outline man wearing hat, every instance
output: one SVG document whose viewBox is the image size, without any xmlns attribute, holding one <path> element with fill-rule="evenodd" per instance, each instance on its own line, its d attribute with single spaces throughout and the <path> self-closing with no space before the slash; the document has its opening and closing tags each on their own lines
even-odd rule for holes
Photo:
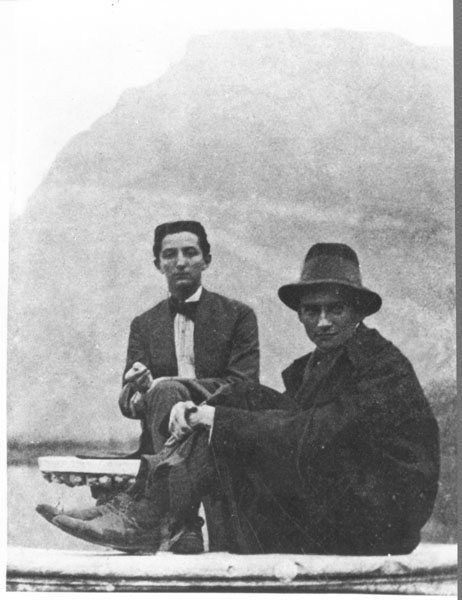
<svg viewBox="0 0 462 600">
<path fill-rule="evenodd" d="M 237 383 L 213 395 L 206 404 L 196 407 L 189 402 L 177 404 L 170 413 L 170 432 L 178 440 L 176 447 L 165 448 L 149 462 L 143 461 L 137 481 L 139 495 L 120 512 L 113 503 L 87 522 L 65 514 L 54 518 L 52 522 L 66 532 L 91 542 L 130 551 L 156 551 L 161 543 L 166 526 L 171 532 L 187 507 L 209 492 L 223 499 L 227 522 L 226 540 L 229 551 L 245 553 L 273 552 L 374 555 L 410 553 L 420 541 L 420 531 L 431 513 L 438 485 L 439 453 L 437 425 L 411 364 L 393 344 L 362 323 L 365 317 L 381 309 L 381 296 L 362 285 L 357 254 L 345 244 L 323 244 L 315 244 L 308 252 L 299 282 L 280 287 L 279 298 L 297 314 L 316 350 L 294 361 L 282 374 L 287 391 L 282 395 L 261 385 Z"/>
</svg>

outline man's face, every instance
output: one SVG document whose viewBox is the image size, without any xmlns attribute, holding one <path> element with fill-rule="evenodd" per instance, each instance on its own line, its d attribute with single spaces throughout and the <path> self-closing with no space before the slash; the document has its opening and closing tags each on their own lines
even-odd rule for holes
<svg viewBox="0 0 462 600">
<path fill-rule="evenodd" d="M 309 338 L 321 352 L 327 352 L 334 349 L 343 344 L 352 336 L 361 317 L 341 296 L 333 291 L 326 290 L 318 292 L 307 292 L 301 299 L 299 311 L 299 318 L 303 325 Z"/>
<path fill-rule="evenodd" d="M 201 283 L 202 272 L 207 268 L 210 262 L 210 256 L 204 257 L 203 253 L 200 247 L 197 234 L 187 231 L 167 235 L 163 238 L 159 258 L 156 265 L 160 272 L 166 276 L 170 293 L 174 296 L 183 299 L 187 298 L 197 290 Z"/>
</svg>

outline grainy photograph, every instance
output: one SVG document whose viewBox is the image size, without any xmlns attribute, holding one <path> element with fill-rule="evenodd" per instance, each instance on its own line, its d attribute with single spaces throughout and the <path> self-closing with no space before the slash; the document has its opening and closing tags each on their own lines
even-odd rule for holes
<svg viewBox="0 0 462 600">
<path fill-rule="evenodd" d="M 170 1 L 118 0 L 81 1 L 0 2 L 0 18 L 11 61 L 8 82 L 13 104 L 10 118 L 7 355 L 7 590 L 37 592 L 280 592 L 456 595 L 456 392 L 453 23 L 451 0 Z"/>
</svg>

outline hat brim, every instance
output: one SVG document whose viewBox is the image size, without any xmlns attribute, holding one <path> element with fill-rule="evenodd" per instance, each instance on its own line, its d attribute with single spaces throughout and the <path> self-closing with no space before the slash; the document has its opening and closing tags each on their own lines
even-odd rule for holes
<svg viewBox="0 0 462 600">
<path fill-rule="evenodd" d="M 328 286 L 332 286 L 345 289 L 349 294 L 353 293 L 357 309 L 364 317 L 369 316 L 377 312 L 382 307 L 382 299 L 378 294 L 362 286 L 361 287 L 350 284 L 346 284 L 344 280 L 328 279 L 323 280 L 318 280 L 311 282 L 298 282 L 280 287 L 278 291 L 278 295 L 281 301 L 287 306 L 293 310 L 298 311 L 301 297 L 308 291 L 315 291 Z"/>
</svg>

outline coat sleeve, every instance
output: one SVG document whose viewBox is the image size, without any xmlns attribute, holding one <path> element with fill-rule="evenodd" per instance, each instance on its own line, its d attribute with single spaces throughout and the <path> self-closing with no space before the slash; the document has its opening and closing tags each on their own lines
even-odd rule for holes
<svg viewBox="0 0 462 600">
<path fill-rule="evenodd" d="M 143 337 L 142 330 L 140 326 L 139 317 L 137 317 L 131 322 L 128 344 L 126 362 L 122 378 L 122 384 L 123 388 L 119 397 L 119 407 L 123 415 L 128 418 L 134 419 L 129 407 L 129 402 L 136 390 L 130 386 L 126 386 L 124 379 L 125 375 L 135 362 L 140 362 L 149 368 L 149 359 L 146 350 L 146 343 Z"/>
<path fill-rule="evenodd" d="M 236 321 L 232 335 L 230 352 L 227 363 L 220 377 L 206 378 L 197 379 L 211 394 L 224 385 L 245 381 L 258 383 L 259 379 L 259 364 L 260 358 L 258 328 L 256 316 L 253 310 L 247 306 L 241 305 Z"/>
<path fill-rule="evenodd" d="M 131 323 L 127 351 L 126 363 L 123 374 L 123 378 L 126 372 L 130 369 L 135 362 L 140 362 L 149 368 L 149 358 L 147 350 L 145 336 L 143 336 L 143 330 L 141 326 L 139 317 L 136 317 Z"/>
</svg>

